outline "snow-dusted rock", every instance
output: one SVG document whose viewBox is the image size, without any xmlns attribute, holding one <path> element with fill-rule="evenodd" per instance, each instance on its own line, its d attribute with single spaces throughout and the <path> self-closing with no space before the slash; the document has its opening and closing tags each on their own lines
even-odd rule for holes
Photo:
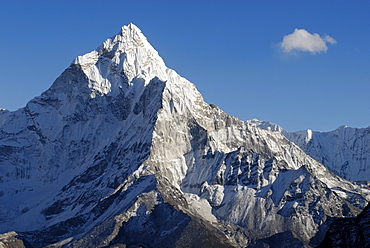
<svg viewBox="0 0 370 248">
<path fill-rule="evenodd" d="M 0 233 L 15 230 L 37 247 L 53 244 L 66 247 L 103 247 L 124 244 L 164 247 L 242 247 L 249 245 L 267 245 L 280 236 L 289 237 L 280 241 L 303 245 L 320 243 L 328 226 L 335 217 L 356 216 L 370 200 L 370 190 L 365 184 L 357 185 L 337 176 L 285 138 L 281 133 L 251 125 L 226 114 L 216 106 L 206 104 L 194 85 L 167 67 L 138 28 L 131 24 L 123 27 L 120 33 L 104 42 L 97 50 L 77 58 L 62 74 L 46 92 L 30 101 L 25 108 L 0 115 Z M 285 245 L 275 241 L 274 246 Z"/>
<path fill-rule="evenodd" d="M 255 119 L 245 122 L 251 125 L 257 126 L 264 129 L 268 129 L 279 131 L 291 141 L 298 145 L 303 150 L 308 154 L 329 168 L 329 170 L 342 177 L 348 180 L 355 181 L 370 181 L 370 127 L 366 128 L 353 128 L 345 126 L 342 126 L 330 132 L 320 132 L 308 130 L 293 132 L 289 132 L 277 125 L 266 121 L 260 121 Z"/>
<path fill-rule="evenodd" d="M 0 248 L 26 248 L 26 247 L 21 239 L 20 241 L 17 237 L 18 234 L 16 232 L 12 231 L 4 234 L 0 234 Z"/>
</svg>

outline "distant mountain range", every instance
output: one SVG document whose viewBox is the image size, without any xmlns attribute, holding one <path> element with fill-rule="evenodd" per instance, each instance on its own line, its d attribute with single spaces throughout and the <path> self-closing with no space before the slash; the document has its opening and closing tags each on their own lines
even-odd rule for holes
<svg viewBox="0 0 370 248">
<path fill-rule="evenodd" d="M 298 146 L 309 155 L 328 167 L 329 170 L 342 177 L 348 180 L 355 181 L 369 181 L 370 177 L 370 127 L 366 128 L 353 128 L 345 126 L 342 126 L 333 131 L 327 132 L 317 132 L 307 129 L 309 130 L 294 132 L 288 132 L 276 124 L 269 122 L 254 119 L 252 120 L 248 120 L 246 123 L 257 126 L 264 129 L 274 130 L 282 133 L 287 138 Z"/>
</svg>

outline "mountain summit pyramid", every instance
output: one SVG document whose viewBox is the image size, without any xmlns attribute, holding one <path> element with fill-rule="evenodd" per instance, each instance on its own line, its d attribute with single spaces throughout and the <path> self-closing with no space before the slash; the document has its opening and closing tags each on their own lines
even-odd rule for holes
<svg viewBox="0 0 370 248">
<path fill-rule="evenodd" d="M 53 244 L 57 247 L 139 247 L 267 247 L 317 245 L 321 242 L 329 225 L 336 217 L 355 216 L 365 207 L 370 198 L 369 188 L 346 180 L 328 171 L 326 167 L 309 156 L 277 131 L 263 130 L 228 115 L 215 106 L 205 103 L 194 85 L 167 67 L 139 29 L 130 23 L 115 36 L 106 40 L 96 50 L 75 59 L 47 91 L 30 101 L 25 107 L 13 112 L 0 111 L 0 233 L 15 232 L 35 248 Z"/>
</svg>

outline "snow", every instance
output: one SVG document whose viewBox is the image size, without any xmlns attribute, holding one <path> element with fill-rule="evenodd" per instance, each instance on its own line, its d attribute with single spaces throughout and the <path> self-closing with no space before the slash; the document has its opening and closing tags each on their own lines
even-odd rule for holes
<svg viewBox="0 0 370 248">
<path fill-rule="evenodd" d="M 198 214 L 203 218 L 208 221 L 217 223 L 217 219 L 212 213 L 212 208 L 208 200 L 203 198 L 201 198 L 197 195 L 195 194 L 185 193 L 184 195 L 187 201 L 190 206 L 190 210 Z"/>
<path fill-rule="evenodd" d="M 98 60 L 98 53 L 97 51 L 93 51 L 91 52 L 81 56 L 78 56 L 73 62 L 73 64 L 79 65 L 84 68 L 87 68 L 95 64 Z"/>
<path fill-rule="evenodd" d="M 285 135 L 288 139 L 296 144 L 308 154 L 329 168 L 330 171 L 349 180 L 356 181 L 368 181 L 370 178 L 370 127 L 366 128 L 353 128 L 346 126 L 342 126 L 330 132 L 319 132 L 308 130 L 293 132 L 294 133 L 288 132 L 279 126 L 269 122 L 254 120 L 246 121 L 246 123 L 266 129 L 269 127 L 274 130 L 278 131 Z"/>
</svg>

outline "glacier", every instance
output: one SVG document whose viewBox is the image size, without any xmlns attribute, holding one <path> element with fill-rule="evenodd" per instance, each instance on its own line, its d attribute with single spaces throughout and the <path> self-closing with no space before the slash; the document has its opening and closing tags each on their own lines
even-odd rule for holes
<svg viewBox="0 0 370 248">
<path fill-rule="evenodd" d="M 331 223 L 339 217 L 357 216 L 365 207 L 370 199 L 370 187 L 365 183 L 351 182 L 332 172 L 316 158 L 307 154 L 302 147 L 271 127 L 265 129 L 224 113 L 219 107 L 206 103 L 193 84 L 168 67 L 135 24 L 123 26 L 119 33 L 103 42 L 96 50 L 77 58 L 56 80 L 49 89 L 17 111 L 0 111 L 0 233 L 16 232 L 21 238 L 34 247 L 118 247 L 123 244 L 132 247 L 282 247 L 287 245 L 298 247 L 319 245 Z"/>
</svg>

